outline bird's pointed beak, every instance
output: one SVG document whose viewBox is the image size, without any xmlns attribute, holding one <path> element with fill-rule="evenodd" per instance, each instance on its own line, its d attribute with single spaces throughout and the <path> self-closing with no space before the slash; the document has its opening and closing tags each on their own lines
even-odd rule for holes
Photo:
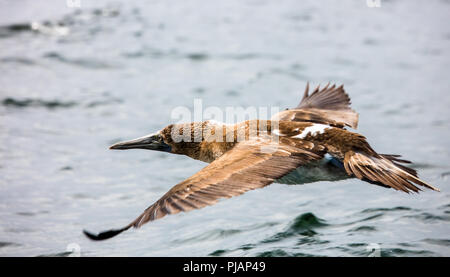
<svg viewBox="0 0 450 277">
<path fill-rule="evenodd" d="M 144 149 L 162 151 L 167 152 L 171 152 L 171 147 L 165 143 L 163 137 L 159 133 L 153 134 L 146 136 L 127 141 L 119 142 L 109 147 L 109 149 L 117 150 L 138 149 Z"/>
</svg>

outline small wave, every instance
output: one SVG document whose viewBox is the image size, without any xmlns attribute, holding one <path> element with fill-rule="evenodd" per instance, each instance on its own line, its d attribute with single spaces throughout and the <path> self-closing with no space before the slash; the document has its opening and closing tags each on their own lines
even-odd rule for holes
<svg viewBox="0 0 450 277">
<path fill-rule="evenodd" d="M 0 241 L 0 248 L 14 246 L 20 246 L 20 244 L 11 242 L 8 242 Z"/>
<path fill-rule="evenodd" d="M 239 54 L 225 54 L 220 56 L 225 59 L 240 60 L 260 59 L 268 59 L 275 60 L 279 60 L 282 58 L 278 55 L 270 54 L 250 53 L 243 53 Z"/>
<path fill-rule="evenodd" d="M 230 90 L 226 92 L 226 95 L 229 96 L 236 97 L 234 96 L 239 96 L 240 93 L 238 91 L 234 90 Z"/>
<path fill-rule="evenodd" d="M 69 32 L 69 28 L 60 22 L 46 21 L 42 22 L 21 23 L 3 26 L 0 26 L 0 38 L 10 37 L 16 34 L 26 32 L 35 32 L 49 35 L 66 36 Z"/>
<path fill-rule="evenodd" d="M 325 221 L 317 217 L 312 213 L 305 213 L 293 219 L 295 220 L 288 226 L 288 228 L 284 231 L 276 234 L 262 241 L 262 243 L 270 243 L 279 241 L 283 239 L 298 235 L 310 237 L 318 234 L 312 229 L 323 227 L 328 225 Z"/>
<path fill-rule="evenodd" d="M 6 232 L 17 233 L 32 233 L 37 232 L 35 231 L 37 230 L 26 227 L 16 227 L 18 228 L 14 227 L 10 227 L 12 228 L 6 228 L 5 230 Z"/>
<path fill-rule="evenodd" d="M 322 245 L 330 243 L 330 241 L 326 240 L 321 240 L 316 236 L 305 236 L 298 239 L 298 240 L 296 244 L 297 246 L 308 245 Z"/>
<path fill-rule="evenodd" d="M 35 216 L 36 214 L 32 212 L 17 212 L 16 214 L 21 216 L 25 216 L 29 217 L 31 216 Z"/>
<path fill-rule="evenodd" d="M 429 244 L 432 244 L 441 246 L 450 247 L 450 239 L 424 239 L 423 241 Z"/>
<path fill-rule="evenodd" d="M 1 58 L 0 61 L 2 63 L 13 63 L 25 65 L 35 65 L 35 62 L 32 60 L 25 57 L 3 57 L 5 58 Z"/>
<path fill-rule="evenodd" d="M 35 216 L 41 214 L 48 214 L 49 212 L 45 210 L 41 210 L 33 212 L 29 211 L 17 212 L 14 214 L 21 216 L 30 217 Z"/>
<path fill-rule="evenodd" d="M 194 94 L 201 95 L 205 93 L 206 91 L 206 89 L 201 87 L 199 87 L 192 90 L 192 91 Z"/>
<path fill-rule="evenodd" d="M 290 69 L 276 68 L 272 68 L 265 72 L 262 72 L 258 73 L 258 78 L 260 78 L 267 75 L 271 76 L 272 75 L 280 75 L 285 76 L 298 80 L 302 81 L 306 81 L 310 79 L 310 78 L 305 75 L 299 73 L 294 71 L 295 70 Z"/>
<path fill-rule="evenodd" d="M 444 213 L 445 214 L 450 214 L 450 210 L 449 207 L 450 209 L 450 204 L 445 204 L 447 205 L 440 206 L 439 209 L 441 210 L 445 210 L 443 211 Z"/>
<path fill-rule="evenodd" d="M 64 36 L 68 35 L 70 31 L 69 27 L 66 26 L 58 22 L 42 22 L 44 23 L 37 22 L 33 22 L 29 25 L 31 26 L 31 30 L 37 32 L 48 35 L 60 36 Z"/>
<path fill-rule="evenodd" d="M 334 59 L 333 58 L 332 62 L 338 65 L 343 66 L 355 66 L 356 64 L 356 62 L 350 59 L 342 58 L 343 57 L 338 57 Z"/>
<path fill-rule="evenodd" d="M 262 252 L 257 254 L 256 256 L 259 257 L 313 257 L 313 255 L 299 252 L 297 253 L 295 253 L 287 252 L 281 249 L 274 249 L 274 250 Z"/>
<path fill-rule="evenodd" d="M 215 251 L 207 255 L 210 256 L 221 256 L 229 251 L 225 250 L 219 249 L 220 250 L 215 250 Z"/>
<path fill-rule="evenodd" d="M 369 208 L 362 211 L 360 212 L 363 213 L 382 212 L 399 211 L 408 211 L 412 210 L 412 209 L 408 207 L 398 206 L 399 207 L 387 208 Z"/>
<path fill-rule="evenodd" d="M 365 243 L 349 243 L 351 244 L 347 244 L 347 246 L 352 248 L 361 247 L 367 246 L 367 244 Z"/>
<path fill-rule="evenodd" d="M 412 218 L 420 220 L 426 222 L 431 222 L 446 221 L 450 221 L 450 216 L 446 215 L 442 216 L 440 215 L 436 215 L 429 213 L 425 212 L 423 213 L 412 215 L 406 215 L 403 217 L 408 218 Z"/>
<path fill-rule="evenodd" d="M 372 220 L 383 216 L 383 213 L 379 213 L 374 215 L 373 215 L 357 221 L 354 223 L 359 222 L 363 222 Z"/>
<path fill-rule="evenodd" d="M 441 177 L 445 180 L 449 175 L 450 177 L 450 171 L 446 171 L 448 172 L 441 173 Z"/>
<path fill-rule="evenodd" d="M 377 39 L 373 38 L 366 38 L 363 40 L 363 44 L 366 45 L 378 45 L 379 43 L 379 41 Z"/>
<path fill-rule="evenodd" d="M 191 54 L 187 54 L 186 57 L 187 58 L 194 61 L 202 61 L 207 59 L 210 57 L 207 54 L 203 53 L 189 53 Z"/>
<path fill-rule="evenodd" d="M 20 23 L 18 24 L 13 24 L 4 26 L 0 26 L 0 38 L 7 37 L 14 35 L 16 33 L 31 31 L 31 24 L 27 23 Z"/>
<path fill-rule="evenodd" d="M 50 101 L 38 99 L 25 99 L 21 100 L 12 98 L 6 98 L 1 102 L 5 106 L 20 108 L 33 107 L 42 107 L 50 109 L 63 108 L 68 108 L 77 105 L 77 103 L 72 101 L 67 102 L 63 102 L 56 100 Z"/>
<path fill-rule="evenodd" d="M 244 230 L 232 229 L 215 229 L 205 233 L 195 236 L 180 240 L 176 240 L 173 242 L 180 243 L 184 243 L 196 241 L 214 240 L 234 235 L 242 232 Z"/>
<path fill-rule="evenodd" d="M 172 49 L 168 51 L 152 48 L 145 48 L 130 52 L 123 52 L 122 55 L 123 57 L 132 59 L 137 58 L 141 58 L 147 56 L 153 58 L 166 58 L 187 59 L 195 62 L 199 62 L 206 61 L 211 59 L 230 60 L 252 60 L 254 59 L 259 60 L 268 59 L 273 60 L 277 60 L 282 59 L 277 55 L 254 53 L 230 54 L 214 54 L 203 52 L 194 52 L 186 53 L 180 52 L 176 49 Z"/>
<path fill-rule="evenodd" d="M 262 252 L 262 253 L 257 254 L 257 257 L 290 257 L 291 255 L 283 250 L 279 249 L 274 249 L 276 250 Z"/>
<path fill-rule="evenodd" d="M 49 254 L 38 255 L 37 257 L 68 257 L 72 255 L 73 253 L 74 252 L 66 251 L 65 252 L 61 252 Z"/>
<path fill-rule="evenodd" d="M 94 69 L 110 69 L 118 67 L 114 65 L 107 62 L 90 57 L 91 58 L 68 58 L 63 56 L 58 53 L 54 52 L 49 52 L 43 55 L 45 56 L 43 57 L 54 60 L 71 65 L 73 65 L 85 68 Z"/>
<path fill-rule="evenodd" d="M 116 5 L 99 9 L 85 10 L 76 10 L 71 14 L 69 14 L 58 20 L 49 20 L 28 22 L 24 22 L 2 26 L 0 26 L 0 38 L 10 37 L 20 33 L 28 32 L 32 32 L 40 34 L 55 36 L 66 36 L 70 34 L 72 30 L 72 27 L 76 27 L 78 25 L 84 26 L 96 21 L 96 23 L 103 18 L 109 18 L 116 17 L 120 14 L 119 7 Z"/>
<path fill-rule="evenodd" d="M 249 231 L 255 230 L 267 227 L 271 227 L 278 224 L 279 223 L 271 222 L 265 222 L 267 223 L 259 224 L 254 224 L 238 229 L 215 229 L 202 234 L 181 240 L 176 240 L 173 242 L 182 243 L 196 241 L 213 240 L 222 238 Z"/>
<path fill-rule="evenodd" d="M 123 100 L 119 99 L 108 99 L 110 100 L 105 100 L 93 101 L 87 104 L 86 107 L 87 108 L 94 108 L 100 106 L 106 105 L 117 104 L 123 103 Z"/>
<path fill-rule="evenodd" d="M 325 223 L 325 221 L 317 217 L 312 213 L 305 213 L 295 218 L 294 222 L 290 225 L 289 229 L 294 231 L 303 230 L 313 227 L 320 227 L 329 225 Z"/>
<path fill-rule="evenodd" d="M 244 250 L 245 251 L 250 250 L 256 247 L 256 245 L 254 244 L 245 244 L 239 247 L 240 250 Z"/>
<path fill-rule="evenodd" d="M 304 14 L 294 14 L 286 16 L 287 19 L 294 21 L 305 21 L 303 22 L 311 21 L 312 17 L 312 15 L 307 13 L 302 13 Z"/>
<path fill-rule="evenodd" d="M 425 250 L 410 250 L 402 248 L 386 248 L 388 249 L 383 248 L 382 250 L 381 248 L 381 256 L 384 257 L 393 257 L 404 256 L 409 257 L 416 256 L 420 257 L 427 256 L 432 256 L 436 255 L 433 252 Z"/>
<path fill-rule="evenodd" d="M 367 226 L 363 225 L 365 226 L 360 226 L 349 230 L 348 232 L 369 232 L 378 230 L 375 228 L 377 227 L 371 226 Z"/>
<path fill-rule="evenodd" d="M 73 199 L 80 199 L 78 200 L 87 199 L 96 199 L 96 198 L 87 194 L 80 193 L 77 193 L 70 195 Z"/>
</svg>

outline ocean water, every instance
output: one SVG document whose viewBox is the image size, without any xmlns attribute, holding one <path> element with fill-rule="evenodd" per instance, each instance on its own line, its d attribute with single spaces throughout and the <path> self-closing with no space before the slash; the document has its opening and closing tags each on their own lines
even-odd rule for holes
<svg viewBox="0 0 450 277">
<path fill-rule="evenodd" d="M 370 256 L 450 256 L 450 46 L 450 1 L 380 1 L 381 7 L 369 8 L 365 1 L 237 1 L 54 1 L 39 4 L 34 1 L 0 1 L 0 256 Z M 126 225 L 174 185 L 201 169 L 205 164 L 186 157 L 142 150 L 128 151 L 109 151 L 108 146 L 115 142 L 151 133 L 177 121 L 171 112 L 179 106 L 192 109 L 195 99 L 201 99 L 204 107 L 293 107 L 299 102 L 307 80 L 313 85 L 330 82 L 344 85 L 352 100 L 352 107 L 360 113 L 359 132 L 366 136 L 374 149 L 382 153 L 402 154 L 427 182 L 440 188 L 441 192 L 425 191 L 419 194 L 405 194 L 352 179 L 295 185 L 274 184 L 199 210 L 169 216 L 103 242 L 89 241 L 82 233 L 83 228 L 94 232 Z"/>
</svg>

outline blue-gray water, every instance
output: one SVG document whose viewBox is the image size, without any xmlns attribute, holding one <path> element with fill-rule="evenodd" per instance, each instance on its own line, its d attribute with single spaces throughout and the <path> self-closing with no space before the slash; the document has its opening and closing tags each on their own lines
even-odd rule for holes
<svg viewBox="0 0 450 277">
<path fill-rule="evenodd" d="M 378 243 L 382 256 L 450 256 L 450 111 L 450 46 L 450 1 L 381 1 L 381 8 L 369 8 L 364 1 L 136 1 L 117 2 L 80 0 L 80 9 L 68 8 L 65 1 L 1 1 L 0 11 L 0 256 L 67 255 L 67 245 L 78 244 L 83 256 L 367 256 L 369 244 Z M 277 106 L 284 108 L 296 105 L 308 80 L 314 84 L 330 82 L 343 83 L 360 115 L 359 130 L 378 152 L 401 154 L 412 161 L 422 178 L 441 189 L 440 193 L 430 191 L 409 195 L 352 179 L 303 185 L 272 185 L 200 210 L 168 216 L 104 242 L 91 242 L 82 235 L 82 228 L 97 231 L 125 225 L 174 185 L 202 168 L 206 164 L 184 157 L 148 151 L 108 151 L 108 146 L 114 142 L 151 133 L 172 122 L 171 111 L 178 106 L 193 107 L 193 98 L 202 98 L 204 106 Z"/>
</svg>

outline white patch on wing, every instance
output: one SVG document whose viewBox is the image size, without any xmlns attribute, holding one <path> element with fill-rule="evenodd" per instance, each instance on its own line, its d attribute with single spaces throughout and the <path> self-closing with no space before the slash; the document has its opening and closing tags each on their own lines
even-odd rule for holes
<svg viewBox="0 0 450 277">
<path fill-rule="evenodd" d="M 308 134 L 311 134 L 313 136 L 320 134 L 323 134 L 325 130 L 331 128 L 329 125 L 319 124 L 314 124 L 311 126 L 306 128 L 299 134 L 295 136 L 292 137 L 295 138 L 299 138 L 301 139 L 305 138 Z"/>
<path fill-rule="evenodd" d="M 278 136 L 285 136 L 282 134 L 280 134 L 279 129 L 275 129 L 271 132 L 274 134 Z"/>
<path fill-rule="evenodd" d="M 325 158 L 328 162 L 329 161 L 333 159 L 333 155 L 332 157 L 329 153 L 327 153 L 324 155 L 324 160 Z"/>
</svg>

